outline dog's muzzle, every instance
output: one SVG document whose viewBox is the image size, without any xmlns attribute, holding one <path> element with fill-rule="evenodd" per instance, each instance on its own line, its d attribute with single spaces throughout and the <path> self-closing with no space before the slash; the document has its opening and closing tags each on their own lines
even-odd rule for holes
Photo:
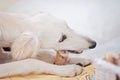
<svg viewBox="0 0 120 80">
<path fill-rule="evenodd" d="M 83 51 L 71 50 L 60 50 L 60 52 L 66 53 L 70 53 L 79 54 L 83 52 Z"/>
</svg>

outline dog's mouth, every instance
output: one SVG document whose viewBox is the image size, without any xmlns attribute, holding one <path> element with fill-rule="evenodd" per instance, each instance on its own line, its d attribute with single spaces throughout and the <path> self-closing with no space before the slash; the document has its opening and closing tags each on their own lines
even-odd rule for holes
<svg viewBox="0 0 120 80">
<path fill-rule="evenodd" d="M 83 52 L 83 50 L 78 51 L 76 50 L 59 50 L 64 53 L 68 53 L 79 54 Z"/>
</svg>

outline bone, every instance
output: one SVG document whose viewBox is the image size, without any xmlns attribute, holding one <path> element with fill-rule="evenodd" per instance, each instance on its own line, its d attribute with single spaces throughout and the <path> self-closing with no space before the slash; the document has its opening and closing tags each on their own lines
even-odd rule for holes
<svg viewBox="0 0 120 80">
<path fill-rule="evenodd" d="M 68 53 L 64 53 L 64 54 L 59 51 L 58 51 L 56 55 L 55 61 L 54 64 L 59 65 L 64 65 L 68 63 L 69 62 Z"/>
</svg>

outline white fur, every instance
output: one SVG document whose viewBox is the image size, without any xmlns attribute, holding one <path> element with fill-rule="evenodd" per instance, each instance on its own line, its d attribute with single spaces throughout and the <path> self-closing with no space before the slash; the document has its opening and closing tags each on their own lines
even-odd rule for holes
<svg viewBox="0 0 120 80">
<path fill-rule="evenodd" d="M 12 62 L 4 64 L 0 64 L 0 77 L 12 76 L 13 75 L 33 73 L 47 73 L 54 74 L 62 76 L 73 76 L 80 73 L 81 69 L 81 67 L 77 65 L 69 65 L 59 66 L 43 62 L 39 60 L 31 59 L 26 59 L 29 58 L 36 58 L 39 54 L 43 53 L 41 51 L 45 49 L 52 49 L 56 51 L 65 50 L 71 50 L 82 51 L 89 48 L 92 44 L 92 40 L 89 39 L 77 34 L 73 30 L 69 29 L 68 25 L 63 21 L 53 17 L 53 16 L 43 13 L 38 14 L 34 16 L 20 15 L 16 14 L 4 13 L 0 13 L 0 47 L 11 47 L 11 54 L 13 59 L 16 60 L 20 60 L 18 61 Z M 60 39 L 63 33 L 64 34 L 67 36 L 67 39 L 64 41 L 60 43 L 58 42 Z"/>
</svg>

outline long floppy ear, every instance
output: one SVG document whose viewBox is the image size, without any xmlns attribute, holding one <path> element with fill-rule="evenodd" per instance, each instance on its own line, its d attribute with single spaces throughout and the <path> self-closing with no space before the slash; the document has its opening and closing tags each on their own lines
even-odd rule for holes
<svg viewBox="0 0 120 80">
<path fill-rule="evenodd" d="M 38 54 L 37 53 L 39 46 L 39 42 L 37 37 L 30 32 L 25 32 L 17 38 L 13 43 L 11 49 L 12 54 L 11 52 L 13 59 L 18 60 L 24 59 L 27 58 L 34 57 Z"/>
</svg>

